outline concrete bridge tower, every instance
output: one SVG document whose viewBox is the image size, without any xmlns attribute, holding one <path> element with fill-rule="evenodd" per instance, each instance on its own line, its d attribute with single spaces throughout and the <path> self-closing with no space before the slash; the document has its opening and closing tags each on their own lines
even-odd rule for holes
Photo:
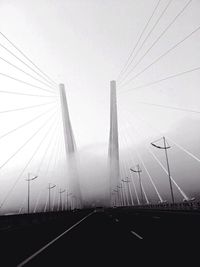
<svg viewBox="0 0 200 267">
<path fill-rule="evenodd" d="M 108 156 L 109 166 L 110 190 L 109 195 L 110 193 L 110 205 L 113 206 L 114 201 L 113 190 L 116 190 L 118 185 L 120 184 L 120 176 L 119 157 L 119 153 L 118 132 L 118 124 L 117 107 L 116 86 L 116 81 L 111 81 L 110 84 L 110 126 L 109 145 L 109 149 Z"/>
<path fill-rule="evenodd" d="M 73 195 L 74 200 L 76 201 L 73 201 L 74 205 L 73 204 L 74 208 L 80 208 L 82 205 L 82 199 L 79 180 L 78 167 L 78 162 L 76 146 L 75 140 L 71 123 L 70 119 L 68 106 L 67 101 L 64 84 L 60 84 L 59 87 L 60 97 L 62 116 L 63 126 L 65 145 L 67 162 L 69 171 L 70 190 Z"/>
</svg>

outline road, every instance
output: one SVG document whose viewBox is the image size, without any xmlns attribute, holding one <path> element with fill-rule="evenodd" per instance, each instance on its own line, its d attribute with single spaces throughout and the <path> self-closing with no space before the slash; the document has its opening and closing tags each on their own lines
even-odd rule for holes
<svg viewBox="0 0 200 267">
<path fill-rule="evenodd" d="M 115 266 L 121 264 L 124 266 L 137 263 L 143 264 L 148 260 L 150 265 L 158 263 L 157 255 L 163 256 L 162 263 L 183 257 L 189 258 L 191 263 L 191 254 L 194 259 L 195 243 L 200 241 L 200 215 L 181 212 L 147 211 L 140 210 L 135 211 L 116 209 L 108 210 L 104 212 L 85 211 L 85 212 L 70 214 L 61 220 L 36 226 L 31 226 L 24 229 L 17 229 L 0 235 L 2 245 L 1 250 L 2 254 L 1 259 L 4 263 L 3 267 L 12 266 L 18 267 L 27 266 L 68 266 L 68 262 L 73 266 L 94 266 L 98 263 L 99 266 Z M 187 250 L 187 255 L 182 254 Z"/>
</svg>

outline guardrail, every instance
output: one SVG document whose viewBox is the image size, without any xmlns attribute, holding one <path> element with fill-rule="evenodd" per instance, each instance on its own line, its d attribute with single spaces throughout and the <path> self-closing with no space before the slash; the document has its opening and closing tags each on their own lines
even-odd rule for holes
<svg viewBox="0 0 200 267">
<path fill-rule="evenodd" d="M 92 209 L 84 209 L 80 210 L 66 211 L 46 212 L 37 213 L 23 214 L 3 215 L 0 216 L 0 232 L 10 228 L 23 227 L 25 227 L 31 225 L 35 225 L 44 223 L 48 223 L 48 222 L 57 220 L 62 219 L 67 219 L 76 215 L 89 212 Z"/>
<path fill-rule="evenodd" d="M 188 201 L 186 202 L 182 202 L 171 204 L 173 203 L 167 203 L 153 204 L 143 205 L 144 208 L 153 209 L 159 209 L 176 210 L 199 210 L 200 212 L 200 202 L 192 202 Z"/>
<path fill-rule="evenodd" d="M 136 205 L 132 206 L 114 207 L 117 208 L 123 208 L 140 209 L 151 209 L 168 210 L 172 210 L 189 211 L 187 210 L 194 211 L 199 211 L 200 213 L 200 201 L 186 201 L 184 202 L 178 202 L 173 204 L 171 203 L 162 203 L 154 204 Z"/>
</svg>

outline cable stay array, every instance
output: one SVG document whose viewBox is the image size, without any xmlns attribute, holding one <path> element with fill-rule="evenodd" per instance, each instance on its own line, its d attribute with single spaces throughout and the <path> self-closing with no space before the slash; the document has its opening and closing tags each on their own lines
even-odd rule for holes
<svg viewBox="0 0 200 267">
<path fill-rule="evenodd" d="M 183 8 L 178 13 L 167 26 L 156 39 L 152 44 L 144 53 L 140 58 L 128 72 L 127 70 L 126 76 L 125 74 L 122 80 L 120 80 L 119 84 L 121 84 L 133 71 L 142 61 L 147 55 L 151 50 L 159 41 L 171 27 L 176 21 L 183 13 L 189 6 L 192 2 L 192 0 L 189 0 Z M 133 62 L 137 55 L 142 49 L 143 44 L 138 51 L 138 52 L 134 57 L 132 60 L 132 62 Z M 167 3 L 170 4 L 171 4 L 171 2 Z"/>
<path fill-rule="evenodd" d="M 126 121 L 129 121 L 126 123 L 130 124 L 130 127 L 133 128 L 135 134 L 136 132 L 138 136 L 144 136 L 146 139 L 146 135 L 141 131 L 141 128 L 139 131 L 138 126 L 136 129 L 136 123 L 134 120 L 134 124 L 130 122 L 128 118 L 127 113 L 126 114 Z M 168 172 L 164 166 L 155 154 L 149 147 L 145 145 L 145 146 L 149 152 L 156 161 L 167 175 L 168 175 Z M 185 193 L 177 183 L 171 175 L 171 179 L 173 183 L 177 188 L 185 200 L 189 200 L 193 198 L 187 196 Z M 187 151 L 180 149 L 183 151 L 188 154 Z M 192 158 L 195 159 L 193 154 L 192 153 Z M 169 138 L 168 139 L 169 141 L 173 141 Z M 136 118 L 135 114 L 134 113 L 134 118 Z M 156 141 L 161 141 L 161 139 L 157 140 Z M 153 142 L 154 144 L 155 142 L 155 141 Z M 168 145 L 167 149 L 169 147 Z"/>
<path fill-rule="evenodd" d="M 41 127 L 38 127 L 40 128 L 36 130 L 32 136 L 31 134 L 31 137 L 26 140 L 13 154 L 2 164 L 0 165 L 0 169 L 1 169 L 13 158 L 29 143 L 46 125 L 52 118 L 52 114 L 51 116 L 49 116 L 47 120 L 46 119 L 45 123 L 43 123 Z"/>
<path fill-rule="evenodd" d="M 53 120 L 53 121 L 47 129 L 47 130 L 44 135 L 44 136 L 41 141 L 37 147 L 34 151 L 30 158 L 27 162 L 22 170 L 18 176 L 3 200 L 0 206 L 1 209 L 5 203 L 10 195 L 13 191 L 20 180 L 24 174 L 29 165 L 32 161 L 40 148 L 44 143 L 44 142 L 47 138 L 50 133 L 51 133 L 52 129 L 56 130 L 52 127 L 55 125 L 56 119 Z M 52 141 L 51 138 L 49 143 Z M 48 143 L 48 147 L 47 147 L 48 149 L 49 145 Z M 54 133 L 55 135 L 55 132 Z M 38 172 L 39 174 L 39 171 Z"/>
<path fill-rule="evenodd" d="M 2 105 L 0 112 L 2 123 L 9 122 L 0 134 L 0 141 L 9 142 L 13 142 L 17 136 L 17 141 L 14 146 L 9 146 L 9 150 L 6 154 L 5 159 L 1 158 L 0 169 L 0 174 L 3 178 L 3 173 L 9 176 L 5 191 L 0 197 L 0 214 L 9 209 L 19 214 L 29 212 L 47 211 L 48 195 L 48 183 L 51 182 L 63 184 L 63 180 L 59 176 L 61 171 L 63 176 L 66 166 L 62 166 L 65 161 L 65 151 L 63 151 L 64 141 L 62 134 L 62 129 L 61 114 L 59 98 L 58 84 L 45 72 L 11 40 L 4 34 L 0 31 L 0 60 L 1 66 L 6 66 L 0 72 L 0 82 L 2 90 L 0 90 Z M 31 173 L 35 173 L 38 178 L 35 184 L 40 184 L 41 190 L 34 199 L 29 199 L 30 197 L 25 194 L 21 202 L 18 203 L 18 208 L 16 207 L 17 203 L 13 205 L 13 200 L 18 191 L 26 192 L 26 189 L 21 189 L 27 186 L 23 179 L 28 174 L 30 177 L 29 181 L 32 181 Z M 9 169 L 10 165 L 15 166 L 12 173 Z M 27 196 L 30 201 L 28 207 L 26 206 Z M 71 195 L 68 187 L 68 196 L 71 202 Z M 6 102 L 10 103 L 9 108 L 5 108 Z M 59 193 L 55 190 L 56 193 L 54 197 L 59 196 Z M 12 127 L 12 121 L 17 120 Z M 35 197 L 36 192 L 32 192 Z M 56 207 L 52 206 L 52 210 Z"/>
<path fill-rule="evenodd" d="M 50 182 L 53 179 L 49 176 L 51 176 L 52 171 L 54 171 L 58 157 L 58 152 L 60 148 L 60 136 L 57 136 L 54 143 L 53 144 L 50 151 L 49 157 L 47 162 L 46 169 L 44 169 L 44 177 L 47 177 Z M 43 195 L 47 197 L 47 201 L 48 201 L 48 188 L 46 183 L 42 186 L 41 190 L 43 190 L 42 188 L 46 189 L 45 190 Z M 39 196 L 38 194 L 39 201 L 38 199 L 38 203 L 40 203 L 40 199 L 42 195 L 41 192 Z M 48 203 L 46 201 L 45 204 L 45 208 L 47 204 Z M 43 208 L 41 205 L 41 209 Z M 58 175 L 56 174 L 55 174 L 56 176 Z M 45 210 L 46 212 L 46 207 Z"/>
<path fill-rule="evenodd" d="M 124 178 L 129 176 L 130 182 L 130 168 L 132 171 L 132 176 L 138 176 L 139 181 L 136 185 L 136 191 L 132 183 L 133 198 L 139 204 L 144 203 L 148 204 L 148 193 L 151 191 L 149 184 L 146 190 L 147 178 L 151 184 L 160 204 L 167 202 L 162 192 L 165 191 L 158 182 L 162 177 L 154 177 L 152 169 L 154 165 L 161 168 L 163 179 L 166 179 L 167 174 L 169 181 L 169 187 L 171 195 L 171 202 L 169 196 L 169 202 L 174 203 L 179 200 L 190 201 L 195 199 L 189 189 L 185 190 L 187 181 L 176 176 L 176 170 L 171 176 L 170 169 L 170 160 L 174 153 L 178 153 L 185 158 L 188 157 L 188 164 L 195 161 L 197 168 L 200 158 L 192 152 L 192 148 L 188 148 L 180 140 L 176 141 L 170 131 L 163 130 L 152 122 L 157 118 L 151 118 L 157 109 L 162 109 L 168 116 L 169 111 L 177 114 L 177 120 L 181 120 L 178 117 L 187 115 L 187 118 L 183 117 L 183 119 L 190 119 L 189 115 L 198 115 L 200 111 L 187 104 L 187 108 L 182 105 L 173 105 L 164 101 L 162 96 L 162 102 L 159 104 L 159 90 L 156 96 L 156 102 L 152 101 L 153 97 L 148 101 L 143 100 L 144 92 L 147 92 L 149 99 L 151 93 L 140 89 L 150 88 L 151 92 L 156 89 L 166 85 L 168 81 L 177 83 L 173 87 L 178 88 L 178 83 L 192 78 L 188 75 L 198 75 L 199 68 L 196 58 L 191 67 L 182 64 L 180 71 L 171 71 L 171 74 L 163 73 L 156 78 L 155 71 L 152 67 L 158 66 L 162 59 L 167 58 L 170 54 L 178 52 L 178 49 L 183 49 L 188 47 L 188 41 L 198 37 L 200 25 L 193 25 L 191 31 L 184 34 L 184 29 L 181 37 L 159 55 L 157 55 L 153 60 L 151 52 L 156 53 L 156 50 L 167 35 L 173 31 L 174 27 L 190 13 L 193 6 L 194 1 L 189 0 L 181 4 L 179 10 L 174 10 L 174 14 L 170 19 L 169 16 L 173 1 L 167 1 L 161 10 L 160 1 L 157 1 L 149 18 L 144 18 L 146 22 L 128 57 L 119 73 L 117 80 L 117 90 L 119 101 L 122 96 L 122 93 L 132 92 L 132 94 L 123 95 L 123 101 L 118 102 L 119 114 L 124 118 L 119 124 L 120 162 L 121 170 L 120 174 Z M 160 25 L 160 21 L 168 16 L 168 22 L 164 27 L 160 27 L 158 35 L 156 31 Z M 122 185 L 130 201 L 125 181 Z M 150 77 L 152 72 L 154 79 L 149 81 L 146 78 L 145 73 Z M 137 89 L 137 99 L 134 98 L 134 93 Z M 169 159 L 168 158 L 168 150 L 172 152 Z M 189 48 L 187 53 L 191 53 L 193 49 Z M 125 104 L 126 97 L 129 97 L 129 101 Z M 173 57 L 171 64 L 173 64 L 176 57 Z M 144 58 L 147 65 L 142 65 Z M 143 107 L 147 108 L 144 111 L 145 116 L 143 116 Z M 188 89 L 188 100 L 191 93 Z M 148 62 L 148 55 L 152 61 Z M 150 131 L 143 130 L 144 127 Z M 161 162 L 166 159 L 165 164 Z M 154 141 L 154 137 L 159 138 Z M 151 195 L 149 202 L 151 203 Z M 177 191 L 173 192 L 174 188 Z"/>
<path fill-rule="evenodd" d="M 41 87 L 31 83 L 25 81 L 12 76 L 7 74 L 3 73 L 0 72 L 0 75 L 3 77 L 16 81 L 25 85 L 27 85 L 34 88 L 50 93 L 56 95 L 56 92 L 54 92 L 51 90 Z"/>
<path fill-rule="evenodd" d="M 12 42 L 6 35 L 1 32 L 0 31 L 0 35 L 14 48 L 15 48 L 15 50 L 19 52 L 22 57 L 24 58 L 34 67 L 45 77 L 49 80 L 52 84 L 57 85 L 57 83 L 43 71 L 42 72 L 41 68 L 36 65 L 27 55 Z"/>
<path fill-rule="evenodd" d="M 151 35 L 154 30 L 160 21 L 161 19 L 164 15 L 168 8 L 172 2 L 172 0 L 170 0 L 167 4 L 160 16 L 158 18 L 153 26 L 144 40 L 140 46 L 132 59 L 130 63 L 131 63 L 130 65 L 132 64 L 139 53 L 142 49 L 144 45 L 148 39 Z M 127 73 L 126 74 L 125 76 L 124 74 L 123 80 L 126 79 L 127 75 L 128 77 L 129 75 L 132 71 L 132 67 L 131 70 Z M 135 65 L 133 68 L 134 70 Z"/>
<path fill-rule="evenodd" d="M 24 61 L 17 56 L 10 50 L 4 46 L 4 45 L 0 43 L 0 47 L 2 48 L 15 58 L 19 61 L 24 65 L 38 76 L 41 78 L 50 85 L 55 87 L 56 85 L 57 84 L 53 83 L 46 78 L 33 68 Z"/>
<path fill-rule="evenodd" d="M 199 26 L 189 34 L 186 36 L 181 40 L 174 45 L 165 52 L 158 57 L 152 62 L 139 72 L 136 74 L 131 78 L 123 84 L 122 83 L 121 87 L 125 86 L 131 82 L 135 79 L 137 78 L 147 70 L 162 59 L 164 57 L 169 54 L 169 53 L 175 49 L 181 44 L 187 40 L 194 34 L 200 30 L 200 26 Z"/>
<path fill-rule="evenodd" d="M 47 98 L 45 97 L 50 98 L 48 97 L 53 98 L 51 97 L 55 98 L 57 96 L 53 95 L 45 95 L 31 94 L 22 93 L 13 91 L 10 91 L 0 90 L 0 93 L 4 94 L 17 95 L 23 96 L 38 97 L 42 97 Z"/>
<path fill-rule="evenodd" d="M 19 67 L 5 59 L 1 57 L 0 56 L 0 60 L 4 61 L 6 63 L 16 69 L 21 72 L 27 76 L 31 78 L 37 82 L 38 82 L 50 88 L 50 89 L 54 89 L 54 87 L 39 79 L 30 74 Z"/>
<path fill-rule="evenodd" d="M 193 72 L 199 71 L 200 69 L 199 65 L 198 67 L 197 67 L 190 69 L 180 72 L 170 75 L 154 81 L 148 83 L 142 84 L 126 90 L 122 91 L 120 91 L 120 93 L 129 92 L 133 90 L 141 89 L 144 88 L 149 87 L 153 85 L 157 84 L 161 82 L 165 82 L 166 81 L 177 77 L 189 74 Z"/>
<path fill-rule="evenodd" d="M 43 106 L 54 104 L 56 103 L 56 101 L 52 101 L 52 102 L 45 103 L 36 105 L 32 105 L 32 106 L 25 107 L 14 109 L 0 111 L 0 115 L 1 114 L 12 112 L 20 111 L 30 109 L 37 108 Z"/>
<path fill-rule="evenodd" d="M 130 139 L 130 136 L 128 136 L 128 133 L 126 129 L 122 129 L 121 127 L 120 131 L 121 133 L 120 137 L 120 141 L 123 142 L 123 139 L 127 152 L 127 157 L 129 157 L 129 159 L 132 159 L 131 161 L 129 160 L 129 165 L 127 168 L 129 169 L 129 173 L 130 173 L 131 167 L 137 165 L 135 160 L 134 159 L 133 161 L 133 156 L 131 156 L 131 151 L 130 146 L 128 140 L 129 137 Z M 139 162 L 142 164 L 145 171 L 150 181 L 150 182 L 155 190 L 156 193 L 160 202 L 163 202 L 162 198 L 154 182 L 152 177 L 145 164 L 144 165 L 144 161 L 138 151 L 137 151 L 136 147 L 134 147 L 134 151 L 137 157 L 137 162 Z M 143 192 L 144 190 L 144 195 L 146 195 L 145 199 L 148 200 L 145 202 L 149 203 L 149 201 L 143 185 L 141 185 L 142 187 Z M 132 143 L 135 145 L 136 145 L 136 142 Z M 136 198 L 138 198 L 137 196 L 137 192 L 136 194 Z M 136 189 L 135 190 L 136 192 Z"/>
<path fill-rule="evenodd" d="M 46 158 L 47 158 L 48 153 L 51 147 L 51 144 L 55 144 L 57 140 L 57 136 L 56 133 L 57 135 L 56 127 L 55 127 L 52 132 L 52 135 L 47 144 L 47 146 L 46 146 L 40 162 L 36 171 L 36 173 L 38 173 L 40 175 L 42 167 L 44 163 Z M 40 189 L 40 193 L 39 191 L 35 204 L 34 209 L 34 214 L 37 211 L 38 207 L 42 194 L 46 192 L 46 184 L 45 187 Z M 44 171 L 45 175 L 47 171 Z M 51 156 L 53 153 L 54 152 L 51 152 Z M 50 155 L 49 159 L 49 161 L 51 157 Z M 53 148 L 52 151 L 54 151 Z"/>
<path fill-rule="evenodd" d="M 161 1 L 162 0 L 159 0 L 156 5 L 151 15 L 147 21 L 147 24 L 146 22 L 145 26 L 142 31 L 134 47 L 131 51 L 131 53 L 130 53 L 126 62 L 123 67 L 118 76 L 117 81 L 120 81 L 120 79 L 127 70 L 133 61 L 132 55 L 133 56 L 136 49 L 145 32 L 149 25 L 159 5 Z M 149 38 L 144 39 L 146 40 Z"/>
<path fill-rule="evenodd" d="M 191 158 L 198 162 L 200 162 L 200 159 L 195 155 L 187 149 L 175 141 L 170 137 L 167 135 L 168 140 L 181 150 L 183 152 L 189 156 Z M 155 129 L 153 130 L 157 132 L 157 134 L 163 135 L 161 136 L 165 135 L 165 133 L 157 128 L 156 126 L 151 124 L 151 123 L 148 122 L 150 121 L 145 120 L 139 116 L 139 117 L 142 122 L 143 120 L 145 124 L 149 125 L 150 128 Z"/>
<path fill-rule="evenodd" d="M 11 130 L 7 132 L 0 136 L 0 139 L 2 139 L 13 133 L 18 130 L 21 129 L 30 124 L 33 122 L 34 122 L 44 116 L 48 113 L 50 112 L 48 111 L 52 111 L 52 109 L 54 110 L 54 108 L 52 108 L 50 109 L 49 109 L 38 116 L 37 116 L 30 120 L 18 126 L 18 127 Z"/>
<path fill-rule="evenodd" d="M 135 196 L 137 200 L 138 204 L 140 204 L 140 200 L 139 200 L 134 179 L 133 179 L 128 178 L 130 177 L 130 170 L 129 165 L 128 167 L 124 158 L 123 162 L 124 162 L 126 172 L 124 177 L 127 177 L 125 181 L 126 181 L 128 188 L 131 183 L 135 192 Z M 123 136 L 121 130 L 120 132 L 120 136 L 119 134 L 120 138 L 121 144 L 126 147 L 127 147 L 127 140 L 124 135 Z M 130 166 L 135 166 L 136 164 L 135 160 L 131 156 L 129 152 L 129 149 L 127 153 L 130 159 L 129 162 L 131 162 L 132 165 Z M 129 192 L 131 192 L 133 191 L 129 189 Z M 130 184 L 129 183 L 130 181 Z"/>
<path fill-rule="evenodd" d="M 165 105 L 154 103 L 145 102 L 141 101 L 133 101 L 133 103 L 144 105 L 148 106 L 152 106 L 158 108 L 162 108 L 172 110 L 184 112 L 189 113 L 193 113 L 200 114 L 200 111 L 191 109 L 187 109 L 179 107 Z"/>
</svg>

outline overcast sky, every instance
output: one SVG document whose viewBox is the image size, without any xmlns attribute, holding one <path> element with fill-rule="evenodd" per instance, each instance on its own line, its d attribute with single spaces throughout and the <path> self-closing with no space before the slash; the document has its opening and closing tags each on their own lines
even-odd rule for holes
<svg viewBox="0 0 200 267">
<path fill-rule="evenodd" d="M 145 87 L 137 88 L 141 86 L 181 72 L 200 67 L 200 30 L 196 32 L 136 78 L 122 87 L 123 84 L 133 77 L 200 26 L 200 1 L 176 0 L 171 1 L 163 0 L 50 0 L 18 0 L 0 0 L 0 31 L 29 57 L 58 84 L 65 83 L 72 124 L 78 148 L 80 152 L 83 169 L 82 186 L 86 192 L 96 192 L 95 181 L 100 184 L 103 193 L 106 183 L 106 159 L 108 146 L 109 126 L 109 82 L 118 78 L 119 74 L 142 32 L 158 2 L 159 4 L 135 51 L 136 52 L 150 31 L 154 27 L 149 37 L 141 48 L 129 69 L 136 63 L 188 2 L 187 7 L 157 43 L 131 73 L 120 83 L 117 79 L 120 144 L 123 157 L 128 169 L 130 154 L 134 156 L 134 162 L 142 164 L 135 153 L 137 148 L 146 161 L 150 171 L 164 198 L 168 197 L 168 192 L 167 176 L 153 160 L 144 146 L 164 134 L 172 139 L 196 156 L 200 158 L 199 114 L 175 110 L 142 104 L 143 102 L 200 111 L 199 98 L 199 70 Z M 9 207 L 13 205 L 13 201 L 17 200 L 16 206 L 20 207 L 26 198 L 26 183 L 24 179 L 28 171 L 34 173 L 38 171 L 38 167 L 52 134 L 53 140 L 43 164 L 41 177 L 36 181 L 33 190 L 34 198 L 37 199 L 41 187 L 44 192 L 41 198 L 45 203 L 46 186 L 49 182 L 56 183 L 60 187 L 67 186 L 64 176 L 64 169 L 58 168 L 60 173 L 53 171 L 53 165 L 59 167 L 64 158 L 63 140 L 61 133 L 62 129 L 61 124 L 53 133 L 54 117 L 37 136 L 0 170 L 0 176 L 2 183 L 0 187 L 0 200 L 3 201 L 6 195 L 12 187 L 31 155 L 39 144 L 48 128 L 52 130 L 42 147 L 15 186 L 13 195 L 9 197 L 5 205 Z M 55 122 L 61 117 L 58 108 L 59 101 L 57 97 L 28 97 L 1 93 L 0 98 L 0 111 L 47 103 L 46 105 L 28 110 L 0 114 L 0 136 L 45 112 L 44 116 L 35 121 L 28 126 L 0 140 L 0 162 L 1 166 L 45 121 L 55 115 Z M 190 198 L 200 190 L 199 172 L 199 163 L 168 141 L 172 146 L 170 153 L 173 171 L 173 177 Z M 18 83 L 0 75 L 0 90 L 52 96 L 52 94 L 45 91 Z M 45 88 L 48 88 L 12 67 L 1 59 L 0 64 L 0 72 Z M 9 61 L 33 75 L 31 71 L 0 46 L 0 57 Z M 155 194 L 144 170 L 144 184 L 149 195 L 155 198 Z M 22 59 L 24 58 L 0 35 L 0 43 L 10 50 Z M 94 166 L 98 163 L 102 171 L 95 175 Z M 48 175 L 44 174 L 50 157 L 51 159 Z M 165 165 L 164 158 L 160 152 L 155 152 Z M 168 7 L 155 27 L 155 23 L 168 5 Z M 177 191 L 177 196 L 179 200 L 183 198 Z M 183 159 L 184 165 L 175 160 Z M 128 143 L 128 153 L 126 139 Z"/>
</svg>

